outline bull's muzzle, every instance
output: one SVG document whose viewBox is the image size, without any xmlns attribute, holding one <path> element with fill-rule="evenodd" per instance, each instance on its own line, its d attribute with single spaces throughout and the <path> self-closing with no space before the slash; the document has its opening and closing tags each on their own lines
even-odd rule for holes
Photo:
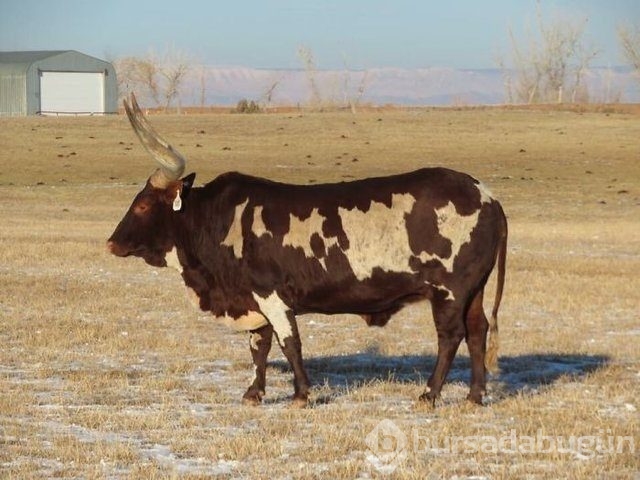
<svg viewBox="0 0 640 480">
<path fill-rule="evenodd" d="M 130 253 L 124 250 L 119 244 L 111 240 L 107 241 L 106 246 L 107 252 L 112 254 L 116 256 L 122 257 L 126 256 Z"/>
</svg>

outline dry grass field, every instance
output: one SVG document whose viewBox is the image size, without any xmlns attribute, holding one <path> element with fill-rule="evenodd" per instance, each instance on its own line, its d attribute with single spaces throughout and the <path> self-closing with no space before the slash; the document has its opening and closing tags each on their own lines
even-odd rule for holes
<svg viewBox="0 0 640 480">
<path fill-rule="evenodd" d="M 507 284 L 499 319 L 501 331 L 500 374 L 490 378 L 485 407 L 467 404 L 468 351 L 463 343 L 436 409 L 416 404 L 435 361 L 436 337 L 428 305 L 417 305 L 396 315 L 385 329 L 368 328 L 359 317 L 308 315 L 299 319 L 305 360 L 314 388 L 310 409 L 288 409 L 292 375 L 277 345 L 272 349 L 264 405 L 250 409 L 239 401 L 253 374 L 248 339 L 192 308 L 176 271 L 149 267 L 138 259 L 119 259 L 105 253 L 105 241 L 154 167 L 123 117 L 0 119 L 0 478 L 162 479 L 166 478 L 491 479 L 529 478 L 640 479 L 640 115 L 634 113 L 498 110 L 427 110 L 333 113 L 218 114 L 151 117 L 151 122 L 187 156 L 201 183 L 229 169 L 299 183 L 339 181 L 439 165 L 465 171 L 484 181 L 501 201 L 510 220 Z M 494 291 L 490 291 L 484 308 L 490 309 Z"/>
</svg>

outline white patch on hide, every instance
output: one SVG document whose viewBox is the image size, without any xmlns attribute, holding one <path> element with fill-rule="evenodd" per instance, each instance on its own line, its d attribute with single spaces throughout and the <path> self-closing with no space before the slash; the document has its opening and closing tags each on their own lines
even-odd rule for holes
<svg viewBox="0 0 640 480">
<path fill-rule="evenodd" d="M 168 268 L 172 268 L 176 270 L 182 274 L 183 268 L 179 261 L 177 252 L 177 248 L 174 246 L 170 251 L 165 254 L 165 260 Z"/>
<path fill-rule="evenodd" d="M 415 203 L 415 199 L 412 195 L 408 194 L 393 194 L 391 209 L 382 203 L 372 201 L 368 211 L 364 212 L 356 208 L 350 210 L 343 208 L 338 208 L 343 228 L 349 241 L 349 248 L 344 251 L 355 275 L 360 281 L 370 277 L 374 268 L 378 267 L 385 271 L 406 272 L 412 272 L 409 266 L 409 261 L 413 254 L 410 247 L 405 217 L 412 209 Z"/>
<path fill-rule="evenodd" d="M 248 313 L 238 318 L 234 318 L 227 315 L 221 316 L 216 318 L 222 321 L 226 325 L 237 331 L 248 331 L 257 329 L 268 324 L 267 320 L 260 312 L 250 311 Z"/>
<path fill-rule="evenodd" d="M 253 213 L 252 231 L 258 238 L 265 234 L 273 235 L 266 227 L 263 220 L 262 216 L 263 206 L 256 206 Z"/>
<path fill-rule="evenodd" d="M 450 289 L 442 285 L 434 284 L 427 281 L 427 282 L 424 283 L 437 290 L 447 293 L 447 295 L 444 300 L 447 300 L 454 301 L 455 297 Z"/>
<path fill-rule="evenodd" d="M 273 327 L 280 345 L 284 345 L 284 341 L 288 338 L 292 336 L 292 328 L 287 315 L 289 308 L 275 292 L 274 292 L 266 298 L 261 297 L 255 293 L 253 293 L 253 297 L 259 306 L 261 311 Z"/>
<path fill-rule="evenodd" d="M 451 242 L 451 255 L 446 258 L 442 258 L 436 255 L 421 252 L 419 256 L 420 260 L 424 262 L 435 259 L 439 261 L 445 267 L 448 272 L 452 272 L 455 259 L 459 253 L 462 246 L 470 241 L 472 232 L 476 226 L 478 221 L 480 210 L 475 211 L 473 214 L 466 216 L 458 215 L 455 205 L 450 201 L 448 204 L 441 208 L 435 210 L 437 218 L 437 223 L 439 234 Z"/>
<path fill-rule="evenodd" d="M 338 245 L 337 237 L 324 237 L 322 230 L 322 226 L 325 218 L 318 213 L 318 209 L 314 208 L 308 218 L 302 220 L 292 214 L 290 216 L 290 225 L 289 230 L 283 238 L 283 246 L 291 246 L 295 248 L 302 248 L 307 258 L 315 258 L 311 245 L 311 238 L 314 234 L 318 234 L 324 243 L 326 252 L 332 245 Z M 324 259 L 320 259 L 320 261 L 326 270 Z"/>
<path fill-rule="evenodd" d="M 242 258 L 243 242 L 241 218 L 248 201 L 248 198 L 244 203 L 237 205 L 235 209 L 235 214 L 231 225 L 225 238 L 221 244 L 225 246 L 229 246 L 233 248 L 233 251 L 236 258 Z"/>
<path fill-rule="evenodd" d="M 262 340 L 262 336 L 258 333 L 256 332 L 252 332 L 254 333 L 250 333 L 250 348 L 257 351 L 259 348 L 258 341 Z"/>
<path fill-rule="evenodd" d="M 476 186 L 480 193 L 481 197 L 481 203 L 483 204 L 492 202 L 494 198 L 493 195 L 486 185 L 481 182 L 479 182 Z"/>
</svg>

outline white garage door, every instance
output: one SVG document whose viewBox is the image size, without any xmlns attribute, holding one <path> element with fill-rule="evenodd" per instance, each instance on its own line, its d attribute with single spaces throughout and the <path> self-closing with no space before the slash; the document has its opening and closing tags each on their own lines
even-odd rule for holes
<svg viewBox="0 0 640 480">
<path fill-rule="evenodd" d="M 82 113 L 86 114 L 97 113 L 104 113 L 104 73 L 66 72 L 41 72 L 40 82 L 41 106 L 40 110 L 43 114 L 52 113 Z"/>
</svg>

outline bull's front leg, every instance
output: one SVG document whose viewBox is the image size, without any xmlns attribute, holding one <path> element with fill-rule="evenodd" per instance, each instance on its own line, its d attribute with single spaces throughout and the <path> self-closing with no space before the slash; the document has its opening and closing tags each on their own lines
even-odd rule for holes
<svg viewBox="0 0 640 480">
<path fill-rule="evenodd" d="M 295 408 L 304 408 L 307 404 L 310 388 L 310 383 L 303 364 L 300 338 L 295 315 L 290 311 L 285 314 L 289 324 L 289 328 L 285 328 L 280 331 L 274 326 L 278 342 L 292 369 L 294 374 L 294 396 L 291 406 Z"/>
<path fill-rule="evenodd" d="M 271 348 L 273 332 L 273 327 L 270 323 L 260 328 L 250 331 L 250 349 L 255 369 L 255 376 L 254 381 L 243 396 L 243 403 L 250 405 L 259 405 L 265 393 L 266 383 L 266 371 L 268 354 Z"/>
<path fill-rule="evenodd" d="M 259 305 L 262 312 L 272 326 L 278 342 L 294 373 L 294 395 L 292 405 L 295 408 L 303 408 L 307 405 L 310 388 L 310 384 L 303 364 L 302 357 L 301 342 L 294 312 L 282 301 L 275 292 L 265 299 L 256 295 L 254 297 Z"/>
</svg>

